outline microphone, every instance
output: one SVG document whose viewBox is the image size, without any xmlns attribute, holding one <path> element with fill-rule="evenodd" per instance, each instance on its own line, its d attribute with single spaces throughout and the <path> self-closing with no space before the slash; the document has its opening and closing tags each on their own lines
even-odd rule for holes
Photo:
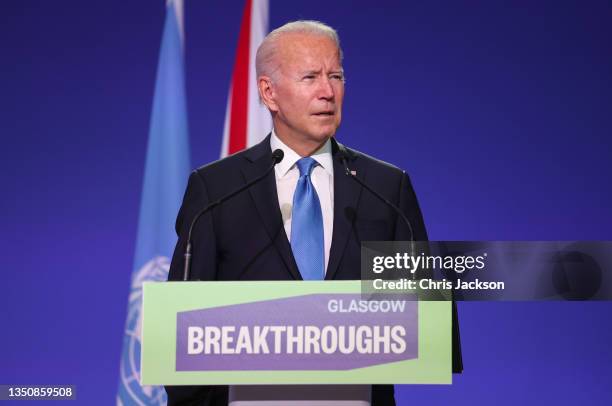
<svg viewBox="0 0 612 406">
<path fill-rule="evenodd" d="M 343 165 L 345 170 L 345 174 L 366 189 L 380 200 L 393 209 L 402 219 L 407 226 L 410 232 L 410 246 L 411 256 L 415 256 L 416 253 L 413 228 L 410 222 L 402 210 L 368 185 L 360 179 L 352 172 L 350 170 L 347 163 L 347 153 L 344 146 L 338 145 L 339 149 L 338 152 L 338 156 Z"/>
<path fill-rule="evenodd" d="M 190 272 L 192 249 L 192 243 L 191 239 L 194 226 L 201 217 L 215 207 L 218 206 L 243 191 L 249 188 L 260 181 L 267 176 L 278 163 L 281 162 L 284 157 L 284 153 L 281 149 L 277 149 L 272 152 L 272 163 L 264 173 L 237 189 L 229 193 L 215 201 L 210 203 L 196 214 L 190 225 L 188 233 L 187 244 L 184 256 L 185 259 L 183 275 L 183 281 L 188 281 L 190 277 Z"/>
</svg>

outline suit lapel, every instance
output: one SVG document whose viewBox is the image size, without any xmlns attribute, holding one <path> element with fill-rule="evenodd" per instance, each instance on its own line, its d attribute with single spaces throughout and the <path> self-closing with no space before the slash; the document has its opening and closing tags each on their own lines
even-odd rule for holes
<svg viewBox="0 0 612 406">
<path fill-rule="evenodd" d="M 353 225 L 357 210 L 357 206 L 362 188 L 345 174 L 345 170 L 339 158 L 338 150 L 343 147 L 332 138 L 333 168 L 334 166 L 334 203 L 333 234 L 327 270 L 325 279 L 329 280 L 334 278 L 346 247 Z M 347 161 L 350 169 L 355 170 L 354 162 L 356 158 L 350 151 L 346 150 Z M 360 167 L 358 175 L 362 178 L 365 176 L 364 169 Z"/>
<path fill-rule="evenodd" d="M 275 176 L 274 170 L 258 183 L 252 186 L 249 191 L 254 202 L 263 224 L 269 236 L 284 262 L 289 272 L 294 279 L 302 279 L 294 259 L 284 228 L 278 201 Z M 270 134 L 261 143 L 249 150 L 245 151 L 245 164 L 241 169 L 246 182 L 258 176 L 267 170 L 272 162 L 272 153 L 270 145 Z"/>
</svg>

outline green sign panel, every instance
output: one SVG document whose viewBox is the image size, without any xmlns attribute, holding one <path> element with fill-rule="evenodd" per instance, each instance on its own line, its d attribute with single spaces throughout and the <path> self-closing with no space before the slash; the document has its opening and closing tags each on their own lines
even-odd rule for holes
<svg viewBox="0 0 612 406">
<path fill-rule="evenodd" d="M 417 301 L 415 295 L 403 293 L 368 296 L 362 294 L 360 281 L 258 281 L 254 282 L 185 282 L 147 283 L 144 287 L 141 366 L 141 383 L 147 385 L 329 384 L 451 384 L 451 301 Z"/>
</svg>

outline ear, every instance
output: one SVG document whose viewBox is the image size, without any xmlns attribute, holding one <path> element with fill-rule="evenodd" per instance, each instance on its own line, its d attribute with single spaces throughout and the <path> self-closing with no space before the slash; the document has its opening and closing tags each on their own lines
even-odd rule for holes
<svg viewBox="0 0 612 406">
<path fill-rule="evenodd" d="M 273 83 L 271 78 L 267 76 L 260 76 L 257 83 L 258 87 L 259 94 L 262 101 L 271 112 L 278 112 L 278 106 L 275 101 L 276 95 Z"/>
</svg>

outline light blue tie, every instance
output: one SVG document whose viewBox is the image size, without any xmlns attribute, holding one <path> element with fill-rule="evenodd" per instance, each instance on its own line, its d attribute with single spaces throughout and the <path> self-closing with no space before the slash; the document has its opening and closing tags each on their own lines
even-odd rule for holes
<svg viewBox="0 0 612 406">
<path fill-rule="evenodd" d="M 313 158 L 305 157 L 297 161 L 300 175 L 293 197 L 291 232 L 291 247 L 299 270 L 304 280 L 324 280 L 324 234 L 321 208 L 319 199 L 310 177 L 312 170 L 317 163 Z"/>
</svg>

